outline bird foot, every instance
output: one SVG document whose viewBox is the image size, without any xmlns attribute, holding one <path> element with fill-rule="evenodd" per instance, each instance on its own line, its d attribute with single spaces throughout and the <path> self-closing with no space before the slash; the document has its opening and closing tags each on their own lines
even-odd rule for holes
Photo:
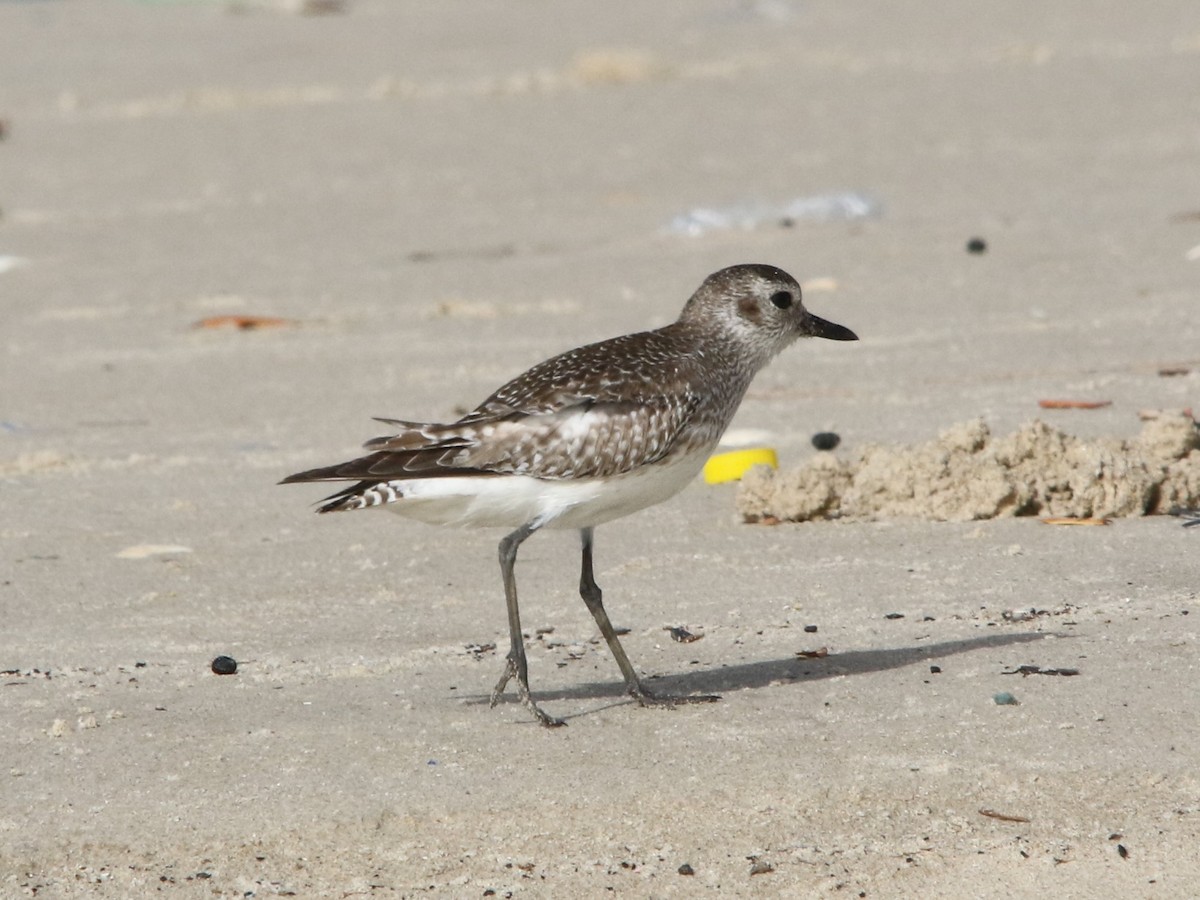
<svg viewBox="0 0 1200 900">
<path fill-rule="evenodd" d="M 679 705 L 717 702 L 722 699 L 720 695 L 710 695 L 704 694 L 679 696 L 654 694 L 639 683 L 629 687 L 628 693 L 643 707 L 673 708 Z"/>
<path fill-rule="evenodd" d="M 506 659 L 505 668 L 491 695 L 490 706 L 494 708 L 503 694 L 510 679 L 516 676 L 518 697 L 522 703 L 542 726 L 550 728 L 565 727 L 567 723 L 561 719 L 551 716 L 539 707 L 532 698 L 528 685 L 527 676 L 523 676 L 515 660 L 510 657 Z"/>
</svg>

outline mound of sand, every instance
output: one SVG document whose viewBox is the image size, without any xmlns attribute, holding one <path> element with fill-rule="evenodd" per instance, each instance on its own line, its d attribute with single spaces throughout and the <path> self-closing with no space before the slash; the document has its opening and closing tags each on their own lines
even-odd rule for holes
<svg viewBox="0 0 1200 900">
<path fill-rule="evenodd" d="M 1200 505 L 1200 431 L 1189 414 L 1172 411 L 1148 421 L 1137 439 L 1085 441 L 1036 420 L 1004 438 L 995 439 L 982 419 L 954 425 L 929 443 L 898 447 L 870 446 L 851 462 L 823 452 L 800 468 L 781 473 L 764 466 L 753 469 L 743 478 L 736 505 L 746 521 L 803 521 L 812 519 L 908 517 L 956 521 L 1023 515 L 1074 517 L 1140 516 Z"/>
</svg>

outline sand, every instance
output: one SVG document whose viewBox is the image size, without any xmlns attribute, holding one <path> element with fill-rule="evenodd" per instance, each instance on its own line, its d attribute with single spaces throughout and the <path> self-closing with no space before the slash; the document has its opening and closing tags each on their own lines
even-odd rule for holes
<svg viewBox="0 0 1200 900">
<path fill-rule="evenodd" d="M 1200 517 L 1200 430 L 1189 411 L 1155 412 L 1135 439 L 1082 440 L 1037 420 L 997 440 L 982 419 L 960 423 L 942 432 L 935 440 L 912 446 L 868 446 L 854 460 L 820 453 L 805 465 L 785 472 L 763 465 L 754 467 L 742 479 L 736 503 L 746 522 L 800 522 L 820 518 L 925 518 L 937 521 L 970 521 L 1005 516 L 1039 516 L 1077 520 L 1164 514 Z"/>
<path fill-rule="evenodd" d="M 1200 142 L 1200 9 L 1194 2 L 869 6 L 834 2 L 414 4 L 381 0 L 326 4 L 29 0 L 0 3 L 0 623 L 0 897 L 562 897 L 566 896 L 1181 897 L 1200 894 L 1197 655 L 1200 638 L 1200 531 L 1169 515 L 1115 518 L 1109 527 L 1051 528 L 1031 516 L 943 522 L 888 515 L 761 527 L 744 524 L 733 485 L 694 484 L 669 503 L 597 530 L 596 575 L 634 665 L 661 690 L 721 693 L 721 703 L 658 712 L 632 705 L 577 593 L 578 538 L 538 534 L 518 563 L 534 693 L 568 728 L 544 731 L 514 701 L 488 708 L 506 626 L 493 532 L 446 532 L 382 515 L 313 516 L 320 489 L 275 485 L 284 474 L 346 458 L 379 430 L 369 417 L 446 418 L 551 352 L 669 321 L 707 273 L 737 262 L 775 263 L 805 281 L 810 309 L 859 333 L 860 343 L 804 342 L 757 379 L 734 428 L 776 449 L 785 473 L 815 457 L 814 432 L 839 433 L 838 458 L 919 445 L 958 424 L 982 419 L 999 442 L 1033 419 L 1083 442 L 1138 440 L 1141 409 L 1200 409 Z M 823 197 L 868 197 L 864 216 L 783 216 Z M 733 226 L 690 234 L 670 226 L 699 209 L 722 212 Z M 1097 409 L 1039 409 L 1043 398 L 1110 403 Z M 211 672 L 222 654 L 239 662 L 236 675 Z"/>
</svg>

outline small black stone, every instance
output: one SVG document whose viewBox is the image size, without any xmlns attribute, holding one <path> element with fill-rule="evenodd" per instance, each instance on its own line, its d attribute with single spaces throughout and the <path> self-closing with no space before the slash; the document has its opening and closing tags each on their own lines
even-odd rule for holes
<svg viewBox="0 0 1200 900">
<path fill-rule="evenodd" d="M 904 618 L 906 616 L 902 613 L 896 612 L 885 614 L 884 618 L 890 620 L 895 620 Z"/>
<path fill-rule="evenodd" d="M 942 672 L 941 667 L 936 665 L 932 665 L 928 668 L 931 674 L 938 674 Z"/>
<path fill-rule="evenodd" d="M 987 245 L 985 240 L 979 237 L 971 237 L 966 245 L 967 251 L 972 254 L 981 254 L 987 251 Z"/>
<path fill-rule="evenodd" d="M 811 440 L 814 447 L 819 450 L 826 451 L 830 451 L 837 447 L 840 442 L 840 436 L 832 432 L 822 432 L 813 435 Z"/>
<path fill-rule="evenodd" d="M 686 876 L 690 876 L 694 875 L 694 868 L 687 863 L 683 863 L 678 868 L 678 874 Z"/>
<path fill-rule="evenodd" d="M 235 659 L 231 657 L 222 655 L 213 659 L 211 665 L 211 669 L 214 674 L 221 675 L 228 675 L 236 673 L 238 665 Z"/>
<path fill-rule="evenodd" d="M 805 633 L 815 633 L 819 630 L 817 625 L 806 625 L 803 629 Z"/>
</svg>

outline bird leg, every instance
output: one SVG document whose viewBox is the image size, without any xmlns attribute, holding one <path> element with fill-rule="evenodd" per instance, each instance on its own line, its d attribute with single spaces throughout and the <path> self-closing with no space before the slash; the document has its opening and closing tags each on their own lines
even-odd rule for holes
<svg viewBox="0 0 1200 900">
<path fill-rule="evenodd" d="M 580 584 L 580 595 L 598 626 L 624 677 L 628 693 L 642 706 L 655 706 L 672 707 L 677 704 L 688 703 L 714 702 L 721 698 L 717 695 L 697 695 L 677 697 L 655 695 L 642 684 L 619 641 L 614 628 L 602 604 L 602 591 L 594 580 L 592 551 L 594 528 L 581 528 L 582 548 L 582 560 Z"/>
<path fill-rule="evenodd" d="M 528 670 L 519 615 L 517 591 L 514 568 L 518 548 L 522 542 L 538 529 L 536 524 L 528 523 L 500 540 L 499 557 L 506 599 L 510 634 L 510 646 L 504 670 L 491 695 L 491 706 L 495 707 L 511 678 L 515 676 L 517 680 L 517 692 L 521 701 L 542 726 L 549 727 L 564 726 L 565 722 L 546 713 L 533 701 L 528 684 Z"/>
</svg>

